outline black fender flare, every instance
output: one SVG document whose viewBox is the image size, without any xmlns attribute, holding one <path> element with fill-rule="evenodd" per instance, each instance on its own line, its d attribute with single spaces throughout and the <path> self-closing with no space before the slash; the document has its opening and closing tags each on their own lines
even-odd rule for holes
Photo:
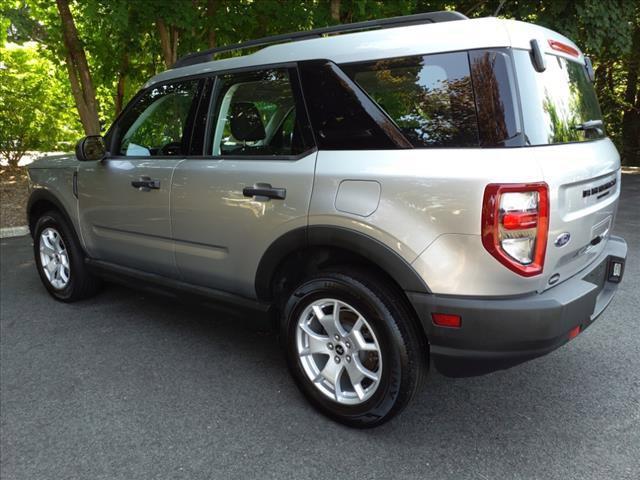
<svg viewBox="0 0 640 480">
<path fill-rule="evenodd" d="M 41 201 L 45 201 L 54 205 L 61 213 L 78 239 L 78 233 L 76 230 L 75 225 L 71 220 L 71 218 L 60 200 L 52 193 L 48 190 L 43 188 L 38 188 L 33 190 L 29 197 L 27 204 L 27 218 L 30 232 L 33 237 L 33 232 L 32 230 L 35 223 L 32 218 L 32 211 L 34 206 Z"/>
<path fill-rule="evenodd" d="M 343 227 L 326 225 L 313 225 L 307 227 L 303 227 L 287 232 L 273 242 L 265 252 L 260 261 L 256 272 L 255 287 L 258 298 L 269 298 L 271 294 L 271 285 L 273 277 L 278 267 L 287 256 L 297 250 L 312 247 L 333 247 L 348 251 L 367 259 L 387 273 L 403 290 L 412 292 L 431 293 L 427 285 L 411 265 L 396 252 L 386 245 L 369 235 Z"/>
</svg>

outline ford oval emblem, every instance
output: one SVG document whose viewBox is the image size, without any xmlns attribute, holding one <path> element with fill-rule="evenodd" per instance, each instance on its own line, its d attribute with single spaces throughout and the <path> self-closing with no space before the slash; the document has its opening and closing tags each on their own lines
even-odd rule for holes
<svg viewBox="0 0 640 480">
<path fill-rule="evenodd" d="M 557 247 L 562 247 L 568 243 L 569 243 L 571 237 L 570 233 L 566 232 L 564 232 L 557 237 L 554 243 Z"/>
</svg>

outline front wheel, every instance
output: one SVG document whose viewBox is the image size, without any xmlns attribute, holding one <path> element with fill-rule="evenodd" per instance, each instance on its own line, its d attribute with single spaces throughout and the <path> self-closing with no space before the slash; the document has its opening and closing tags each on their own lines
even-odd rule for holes
<svg viewBox="0 0 640 480">
<path fill-rule="evenodd" d="M 56 211 L 49 211 L 38 218 L 34 230 L 34 253 L 36 266 L 41 279 L 48 292 L 55 298 L 62 301 L 70 302 L 89 297 L 96 293 L 100 285 L 100 280 L 91 274 L 84 263 L 84 253 L 72 229 L 61 214 Z"/>
<path fill-rule="evenodd" d="M 332 418 L 348 425 L 363 428 L 376 426 L 390 419 L 404 408 L 417 390 L 426 368 L 426 345 L 417 330 L 409 309 L 400 293 L 387 287 L 384 282 L 367 272 L 354 270 L 323 272 L 307 280 L 290 295 L 283 312 L 281 335 L 284 340 L 288 364 L 297 385 L 314 406 Z"/>
</svg>

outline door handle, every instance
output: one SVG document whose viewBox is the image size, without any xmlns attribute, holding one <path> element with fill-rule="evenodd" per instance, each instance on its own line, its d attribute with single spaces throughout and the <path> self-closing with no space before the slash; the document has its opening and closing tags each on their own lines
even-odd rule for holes
<svg viewBox="0 0 640 480">
<path fill-rule="evenodd" d="M 149 191 L 152 189 L 160 189 L 160 180 L 154 180 L 147 176 L 143 176 L 137 181 L 132 181 L 131 184 L 133 187 L 138 189 L 141 191 Z"/>
<path fill-rule="evenodd" d="M 246 197 L 258 197 L 255 199 L 261 199 L 260 196 L 264 199 L 275 199 L 284 200 L 286 197 L 286 188 L 273 188 L 270 184 L 266 183 L 257 183 L 251 187 L 243 187 L 243 195 Z"/>
</svg>

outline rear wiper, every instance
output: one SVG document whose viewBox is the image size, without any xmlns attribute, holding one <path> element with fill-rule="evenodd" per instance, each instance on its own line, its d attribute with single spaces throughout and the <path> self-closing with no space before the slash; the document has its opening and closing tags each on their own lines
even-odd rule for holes
<svg viewBox="0 0 640 480">
<path fill-rule="evenodd" d="M 580 131 L 595 130 L 598 135 L 603 135 L 603 120 L 589 120 L 574 126 L 575 129 Z"/>
</svg>

